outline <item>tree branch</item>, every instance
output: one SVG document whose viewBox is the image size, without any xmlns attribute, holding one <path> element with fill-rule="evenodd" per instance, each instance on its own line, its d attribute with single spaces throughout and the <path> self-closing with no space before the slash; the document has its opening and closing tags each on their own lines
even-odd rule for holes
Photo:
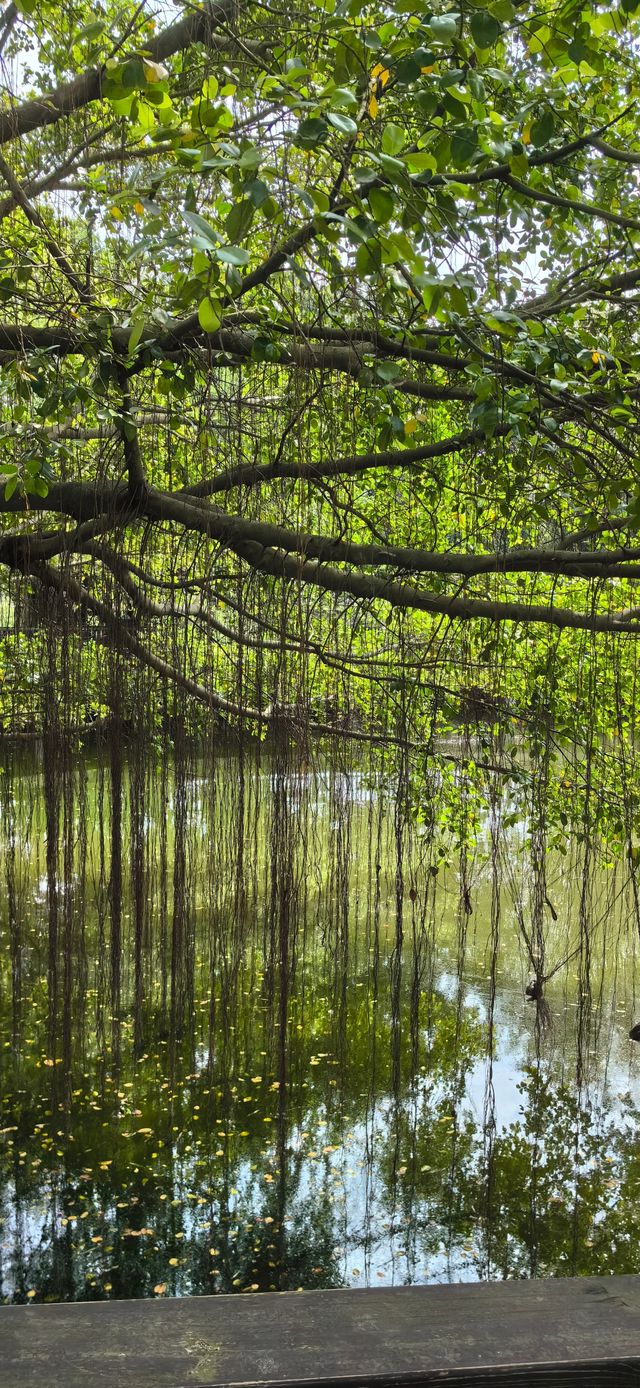
<svg viewBox="0 0 640 1388">
<path fill-rule="evenodd" d="M 45 126 L 50 125 L 101 98 L 104 67 L 92 67 L 48 94 L 33 98 L 19 106 L 0 112 L 0 145 Z M 201 9 L 190 10 L 185 17 L 153 38 L 145 39 L 144 50 L 154 62 L 162 62 L 197 43 L 202 43 L 216 51 L 227 52 L 232 41 L 225 34 L 225 29 L 232 21 L 237 7 L 234 0 L 216 0 Z"/>
</svg>

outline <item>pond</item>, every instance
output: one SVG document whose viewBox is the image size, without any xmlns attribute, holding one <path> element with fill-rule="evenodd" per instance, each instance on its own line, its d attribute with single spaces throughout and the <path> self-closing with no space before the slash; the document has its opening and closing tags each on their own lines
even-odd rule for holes
<svg viewBox="0 0 640 1388">
<path fill-rule="evenodd" d="M 8 759 L 2 771 L 2 901 L 0 907 L 0 1295 L 6 1302 L 120 1298 L 640 1271 L 639 1049 L 627 1035 L 640 1016 L 636 927 L 623 863 L 579 845 L 541 860 L 530 824 L 494 795 L 463 836 L 452 820 L 436 833 L 420 816 L 400 816 L 398 782 L 380 770 L 286 764 L 264 755 L 185 753 L 170 759 L 113 747 L 109 756 L 80 751 L 55 784 L 37 759 Z M 532 941 L 545 958 L 544 1002 L 530 1000 Z"/>
</svg>

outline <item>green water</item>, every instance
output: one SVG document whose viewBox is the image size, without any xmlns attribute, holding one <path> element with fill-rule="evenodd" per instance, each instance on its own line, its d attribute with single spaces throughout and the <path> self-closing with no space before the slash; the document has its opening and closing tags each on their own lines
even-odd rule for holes
<svg viewBox="0 0 640 1388">
<path fill-rule="evenodd" d="M 598 860 L 585 905 L 579 853 L 548 860 L 545 940 L 548 965 L 560 964 L 546 990 L 551 1025 L 541 1027 L 524 993 L 530 970 L 518 921 L 532 909 L 525 824 L 504 830 L 509 870 L 492 865 L 488 823 L 483 822 L 468 866 L 471 913 L 460 909 L 460 868 L 454 853 L 435 874 L 433 844 L 413 831 L 406 844 L 402 942 L 397 936 L 394 800 L 361 775 L 299 776 L 282 783 L 278 835 L 274 839 L 274 782 L 269 770 L 209 772 L 199 764 L 188 778 L 182 812 L 159 767 L 147 767 L 143 834 L 146 862 L 142 894 L 131 889 L 135 840 L 127 796 L 122 826 L 124 874 L 121 971 L 114 996 L 108 874 L 110 821 L 103 770 L 87 757 L 76 765 L 81 804 L 62 809 L 55 1010 L 52 1014 L 42 773 L 23 770 L 5 790 L 0 925 L 0 1294 L 5 1301 L 138 1297 L 640 1271 L 640 1172 L 638 1054 L 627 1033 L 635 1020 L 636 942 L 622 864 Z M 176 988 L 173 921 L 177 851 L 190 909 L 180 927 L 190 962 Z M 241 891 L 232 869 L 238 859 L 239 825 L 244 839 Z M 580 899 L 588 920 L 588 960 L 578 925 Z"/>
</svg>

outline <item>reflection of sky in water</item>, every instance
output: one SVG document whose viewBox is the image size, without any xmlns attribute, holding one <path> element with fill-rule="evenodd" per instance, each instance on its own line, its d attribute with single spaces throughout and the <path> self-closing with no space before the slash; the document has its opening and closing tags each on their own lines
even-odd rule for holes
<svg viewBox="0 0 640 1388">
<path fill-rule="evenodd" d="M 405 941 L 399 1029 L 399 1079 L 393 1087 L 392 965 L 395 925 L 390 825 L 382 841 L 378 1026 L 375 1057 L 371 1041 L 371 926 L 367 925 L 368 819 L 378 797 L 374 778 L 305 772 L 280 779 L 291 815 L 314 825 L 307 884 L 314 893 L 325 879 L 318 844 L 335 833 L 343 807 L 350 807 L 350 941 L 343 1003 L 333 970 L 337 947 L 321 904 L 312 907 L 303 960 L 292 990 L 288 1037 L 289 1089 L 280 1124 L 277 1052 L 266 1018 L 262 961 L 257 979 L 251 951 L 262 949 L 262 925 L 248 929 L 238 1012 L 228 1026 L 229 1074 L 222 1074 L 219 1032 L 213 1059 L 218 1112 L 210 1114 L 207 950 L 199 944 L 193 1004 L 198 1038 L 194 1057 L 177 1061 L 169 1098 L 169 1040 L 159 1032 L 140 1061 L 133 1063 L 130 995 L 125 1010 L 122 1069 L 95 1042 L 99 950 L 92 921 L 85 923 L 90 956 L 84 1044 L 75 1062 L 69 1123 L 53 1097 L 46 1062 L 46 995 L 36 975 L 46 976 L 46 889 L 42 837 L 36 823 L 18 839 L 26 893 L 23 967 L 35 975 L 34 1002 L 24 1021 L 23 1060 L 12 1068 L 7 978 L 0 999 L 0 1130 L 0 1219 L 0 1289 L 4 1297 L 132 1295 L 242 1290 L 252 1287 L 387 1284 L 528 1274 L 533 1253 L 527 1224 L 531 1177 L 531 1073 L 539 1049 L 540 1075 L 550 1088 L 536 1143 L 544 1197 L 556 1202 L 558 1216 L 541 1213 L 542 1272 L 572 1271 L 566 1233 L 576 1183 L 593 1171 L 605 1172 L 580 1232 L 577 1271 L 635 1271 L 640 1217 L 609 1233 L 622 1185 L 640 1191 L 640 1156 L 635 1170 L 638 1059 L 627 1030 L 640 1013 L 634 1001 L 635 943 L 617 876 L 600 872 L 594 887 L 593 1033 L 585 1054 L 580 1131 L 576 1139 L 576 963 L 561 967 L 545 989 L 553 1026 L 536 1038 L 535 1009 L 523 992 L 531 970 L 518 931 L 518 912 L 528 920 L 530 889 L 518 859 L 524 828 L 521 819 L 511 829 L 513 880 L 503 887 L 493 1020 L 492 1103 L 487 1102 L 487 1026 L 490 1013 L 491 872 L 486 816 L 469 880 L 473 909 L 468 919 L 464 969 L 458 979 L 458 881 L 454 870 L 439 880 L 426 934 L 437 942 L 421 977 L 421 1004 L 436 1009 L 417 1028 L 417 1066 L 412 1073 L 410 1011 L 412 908 L 405 895 Z M 575 950 L 578 888 L 574 865 L 550 858 L 548 880 L 558 919 L 544 921 L 547 958 L 552 968 Z M 211 849 L 207 776 L 188 778 L 194 841 Z M 623 1265 L 603 1265 L 597 1239 L 623 1249 Z M 279 782 L 271 769 L 258 777 L 260 795 L 268 802 Z M 491 1221 L 485 1210 L 491 1160 L 498 1208 Z M 197 901 L 196 929 L 207 932 L 213 918 L 206 902 Z M 335 922 L 335 880 L 325 881 L 328 918 Z M 144 814 L 147 832 L 157 832 L 157 805 Z M 14 1142 L 11 1132 L 23 1106 L 29 1115 Z M 462 1027 L 462 1051 L 455 1055 L 456 1014 Z M 285 1181 L 281 1189 L 279 1143 L 285 1152 Z M 258 850 L 269 855 L 266 834 Z M 132 920 L 129 899 L 122 920 Z"/>
</svg>

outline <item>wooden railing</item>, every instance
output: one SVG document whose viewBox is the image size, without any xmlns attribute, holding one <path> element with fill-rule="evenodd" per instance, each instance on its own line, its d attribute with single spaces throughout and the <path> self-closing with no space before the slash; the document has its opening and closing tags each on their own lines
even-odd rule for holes
<svg viewBox="0 0 640 1388">
<path fill-rule="evenodd" d="M 527 1388 L 531 1385 L 640 1385 L 640 1276 L 507 1283 L 313 1292 L 0 1307 L 0 1388 L 219 1388 L 224 1385 L 324 1388 L 395 1388 L 445 1384 Z"/>
</svg>

